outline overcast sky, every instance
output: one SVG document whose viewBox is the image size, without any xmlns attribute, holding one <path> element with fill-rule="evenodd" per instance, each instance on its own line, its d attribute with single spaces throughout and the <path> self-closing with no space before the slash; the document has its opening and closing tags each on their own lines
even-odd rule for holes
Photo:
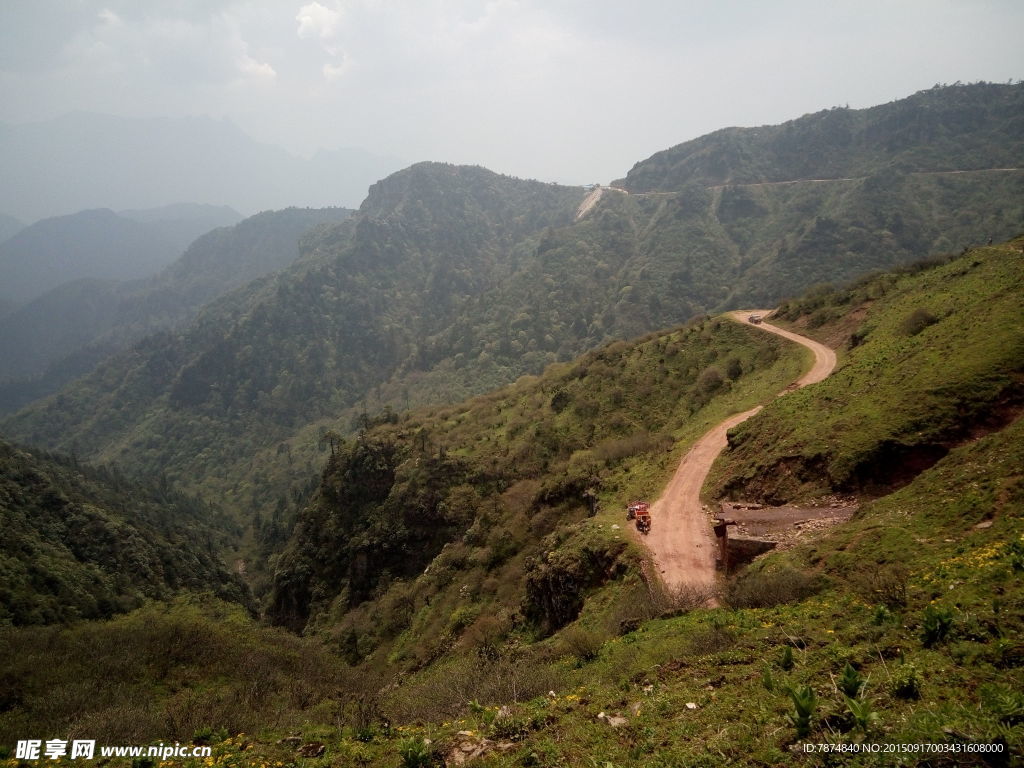
<svg viewBox="0 0 1024 768">
<path fill-rule="evenodd" d="M 891 101 L 940 82 L 1003 81 L 1024 77 L 1024 3 L 1019 0 L 810 0 L 746 2 L 663 0 L 345 0 L 238 2 L 205 0 L 0 0 L 0 121 L 31 122 L 79 109 L 133 117 L 204 115 L 229 118 L 254 137 L 307 156 L 318 148 L 355 147 L 408 159 L 480 164 L 503 173 L 568 183 L 608 181 L 656 151 L 725 126 L 770 124 L 836 105 L 863 107 Z"/>
</svg>

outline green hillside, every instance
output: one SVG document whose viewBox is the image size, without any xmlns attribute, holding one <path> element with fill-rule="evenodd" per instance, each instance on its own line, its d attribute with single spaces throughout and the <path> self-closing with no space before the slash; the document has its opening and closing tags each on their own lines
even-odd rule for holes
<svg viewBox="0 0 1024 768">
<path fill-rule="evenodd" d="M 1020 299 L 1024 292 L 1024 237 L 1005 244 L 978 248 L 959 258 L 862 280 L 848 290 L 822 291 L 813 296 L 782 304 L 777 316 L 810 333 L 846 339 L 844 359 L 829 380 L 771 404 L 756 417 L 732 430 L 729 450 L 715 472 L 711 492 L 780 502 L 837 491 L 877 494 L 904 483 L 946 454 L 951 447 L 999 428 L 1018 415 L 1024 402 L 1024 325 L 1020 320 Z M 850 315 L 860 318 L 854 327 L 845 322 Z"/>
<path fill-rule="evenodd" d="M 727 128 L 670 148 L 636 164 L 618 184 L 632 192 L 677 191 L 694 182 L 706 185 L 744 185 L 805 179 L 834 179 L 871 176 L 887 170 L 903 172 L 929 172 L 997 168 L 1019 168 L 1024 164 L 1020 144 L 1024 136 L 1024 84 L 979 83 L 966 85 L 939 86 L 887 104 L 860 110 L 837 107 L 789 121 L 780 125 L 751 128 Z"/>
<path fill-rule="evenodd" d="M 38 454 L 0 442 L 0 525 L 4 532 L 0 545 L 0 626 L 59 623 L 101 618 L 135 609 L 147 599 L 167 598 L 182 590 L 210 591 L 224 598 L 244 603 L 249 593 L 239 578 L 229 574 L 220 560 L 220 550 L 228 539 L 228 521 L 206 504 L 162 486 L 147 487 L 130 483 L 116 470 L 88 468 L 75 459 Z"/>
<path fill-rule="evenodd" d="M 675 466 L 677 440 L 693 438 L 716 419 L 766 399 L 797 377 L 803 358 L 798 350 L 772 337 L 726 321 L 708 319 L 633 345 L 621 341 L 507 388 L 455 407 L 392 418 L 332 449 L 317 497 L 300 514 L 285 552 L 273 561 L 273 586 L 268 613 L 271 620 L 300 631 L 309 622 L 321 625 L 359 605 L 342 623 L 360 656 L 400 634 L 398 657 L 429 657 L 457 639 L 470 624 L 495 621 L 512 609 L 524 589 L 531 595 L 526 613 L 540 631 L 551 631 L 572 620 L 582 604 L 580 593 L 606 579 L 626 541 L 600 543 L 588 526 L 572 527 L 602 507 L 619 511 L 630 497 L 655 495 Z M 548 533 L 583 559 L 547 564 L 548 575 L 537 581 L 545 567 L 529 561 L 541 557 Z M 548 592 L 559 579 L 566 579 L 567 591 L 559 597 Z M 468 618 L 453 630 L 447 612 L 456 611 Z M 430 602 L 418 615 L 406 607 Z M 453 590 L 452 574 L 460 572 L 458 594 Z M 374 606 L 361 604 L 384 593 Z M 433 562 L 431 574 L 419 576 Z"/>
<path fill-rule="evenodd" d="M 207 307 L 184 332 L 149 337 L 61 393 L 7 420 L 2 430 L 34 444 L 76 446 L 86 456 L 117 461 L 137 475 L 161 470 L 191 489 L 201 488 L 243 508 L 253 492 L 260 504 L 274 504 L 296 476 L 304 483 L 322 458 L 309 450 L 291 467 L 284 441 L 318 418 L 336 417 L 389 377 L 399 365 L 429 358 L 425 340 L 449 324 L 469 299 L 495 284 L 511 267 L 518 242 L 554 223 L 568 223 L 582 193 L 578 190 L 502 177 L 484 170 L 424 163 L 374 186 L 356 222 L 316 232 L 303 245 L 303 257 L 281 275 L 257 281 Z M 508 371 L 478 371 L 477 390 L 509 381 Z M 242 470 L 261 449 L 269 453 L 262 472 Z"/>
</svg>

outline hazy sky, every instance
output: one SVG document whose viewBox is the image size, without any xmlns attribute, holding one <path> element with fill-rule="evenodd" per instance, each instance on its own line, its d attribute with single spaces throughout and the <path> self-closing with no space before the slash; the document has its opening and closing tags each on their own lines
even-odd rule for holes
<svg viewBox="0 0 1024 768">
<path fill-rule="evenodd" d="M 770 124 L 836 105 L 863 107 L 886 102 L 942 82 L 1024 78 L 1024 3 L 1019 0 L 904 0 L 713 2 L 606 0 L 343 0 L 240 2 L 207 0 L 0 0 L 0 121 L 29 122 L 80 109 L 132 117 L 200 115 L 229 118 L 254 137 L 308 156 L 317 148 L 356 147 L 409 159 L 477 163 L 507 174 L 573 183 L 608 181 L 656 151 L 724 126 Z"/>
</svg>

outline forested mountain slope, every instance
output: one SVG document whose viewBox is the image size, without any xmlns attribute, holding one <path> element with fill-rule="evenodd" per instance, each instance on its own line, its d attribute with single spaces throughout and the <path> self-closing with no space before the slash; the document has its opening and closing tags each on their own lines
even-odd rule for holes
<svg viewBox="0 0 1024 768">
<path fill-rule="evenodd" d="M 0 442 L 0 583 L 0 625 L 42 624 L 101 618 L 137 608 L 146 598 L 167 598 L 181 590 L 210 591 L 223 598 L 247 603 L 249 594 L 240 579 L 228 573 L 220 559 L 220 549 L 228 539 L 226 518 L 203 502 L 174 491 L 166 485 L 136 485 L 114 470 L 89 468 L 73 458 L 40 454 Z"/>
<path fill-rule="evenodd" d="M 980 84 L 939 86 L 890 103 L 866 109 L 833 108 L 773 126 L 750 128 L 726 128 L 668 149 L 637 163 L 618 184 L 632 192 L 677 191 L 694 182 L 707 186 L 748 185 L 810 179 L 835 179 L 871 176 L 887 170 L 916 173 L 1022 167 L 1024 160 L 1020 142 L 1024 141 L 1024 84 Z"/>
<path fill-rule="evenodd" d="M 121 462 L 134 473 L 166 469 L 174 479 L 213 494 L 237 509 L 270 509 L 294 483 L 303 484 L 317 461 L 318 432 L 330 428 L 346 432 L 364 413 L 463 399 L 607 342 L 682 323 L 694 315 L 744 304 L 766 305 L 822 281 L 838 281 L 986 239 L 1016 235 L 1024 218 L 1024 172 L 929 175 L 908 172 L 895 160 L 907 157 L 899 121 L 880 122 L 877 131 L 892 130 L 891 151 L 873 143 L 868 155 L 890 152 L 875 175 L 832 183 L 751 187 L 717 186 L 700 177 L 668 195 L 627 194 L 607 189 L 596 207 L 579 220 L 574 215 L 585 191 L 498 176 L 483 169 L 424 162 L 377 183 L 352 221 L 319 231 L 305 241 L 303 258 L 281 274 L 244 288 L 212 304 L 183 332 L 149 339 L 53 398 L 2 422 L 5 435 L 51 447 L 78 445 L 85 455 Z M 979 103 L 978 130 L 993 139 L 993 164 L 1022 149 L 1015 121 L 998 105 L 1021 89 L 970 85 L 967 92 Z M 959 103 L 961 87 L 927 92 L 928 103 Z M 824 136 L 831 136 L 827 116 L 803 117 Z M 910 109 L 921 94 L 886 108 Z M 929 145 L 930 158 L 949 144 Z M 947 166 L 963 159 L 951 150 Z"/>
<path fill-rule="evenodd" d="M 21 305 L 63 283 L 82 278 L 113 280 L 134 280 L 153 275 L 180 255 L 193 240 L 214 227 L 234 223 L 240 216 L 229 209 L 210 206 L 171 207 L 152 212 L 130 211 L 120 214 L 107 209 L 86 210 L 75 214 L 44 219 L 22 229 L 0 245 L 0 296 Z"/>
<path fill-rule="evenodd" d="M 320 225 L 341 223 L 351 212 L 346 209 L 293 209 L 265 212 L 228 227 L 218 228 L 196 239 L 178 259 L 149 279 L 124 282 L 85 279 L 60 285 L 0 320 L 0 357 L 5 361 L 0 371 L 0 412 L 12 412 L 28 402 L 51 392 L 92 368 L 96 363 L 152 332 L 179 326 L 193 317 L 205 303 L 258 277 L 283 268 L 298 259 L 300 237 Z M 144 212 L 123 212 L 141 216 Z"/>
<path fill-rule="evenodd" d="M 7 421 L 6 434 L 21 432 L 14 424 L 37 424 L 33 412 L 49 414 L 28 442 L 74 439 L 85 454 L 119 460 L 138 473 L 164 468 L 176 479 L 199 483 L 213 471 L 229 489 L 242 481 L 261 483 L 259 474 L 250 481 L 234 462 L 249 463 L 257 449 L 279 444 L 313 419 L 337 414 L 393 375 L 401 364 L 433 363 L 427 340 L 450 325 L 471 297 L 493 287 L 515 267 L 522 242 L 552 224 L 567 225 L 581 196 L 580 190 L 502 177 L 482 169 L 424 163 L 376 184 L 356 220 L 314 234 L 304 245 L 304 258 L 280 275 L 260 280 L 211 305 L 183 332 L 148 338 L 131 350 L 111 360 L 61 394 Z"/>
</svg>

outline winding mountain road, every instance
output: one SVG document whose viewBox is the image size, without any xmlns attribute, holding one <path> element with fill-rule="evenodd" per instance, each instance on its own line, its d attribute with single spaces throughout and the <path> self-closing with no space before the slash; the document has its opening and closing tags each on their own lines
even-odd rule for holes
<svg viewBox="0 0 1024 768">
<path fill-rule="evenodd" d="M 673 477 L 660 498 L 652 506 L 652 530 L 643 540 L 651 552 L 656 567 L 664 583 L 671 589 L 683 586 L 709 587 L 714 583 L 716 572 L 715 563 L 716 545 L 709 518 L 701 506 L 700 491 L 714 461 L 727 444 L 726 432 L 761 410 L 761 405 L 732 416 L 717 425 L 702 436 L 682 459 Z M 806 347 L 814 353 L 814 365 L 794 385 L 780 394 L 823 380 L 831 373 L 837 363 L 834 351 L 820 343 L 763 321 L 754 327 L 783 337 Z M 747 323 L 747 317 L 752 314 L 767 315 L 771 310 L 749 310 L 729 313 L 725 316 L 736 322 Z"/>
</svg>

